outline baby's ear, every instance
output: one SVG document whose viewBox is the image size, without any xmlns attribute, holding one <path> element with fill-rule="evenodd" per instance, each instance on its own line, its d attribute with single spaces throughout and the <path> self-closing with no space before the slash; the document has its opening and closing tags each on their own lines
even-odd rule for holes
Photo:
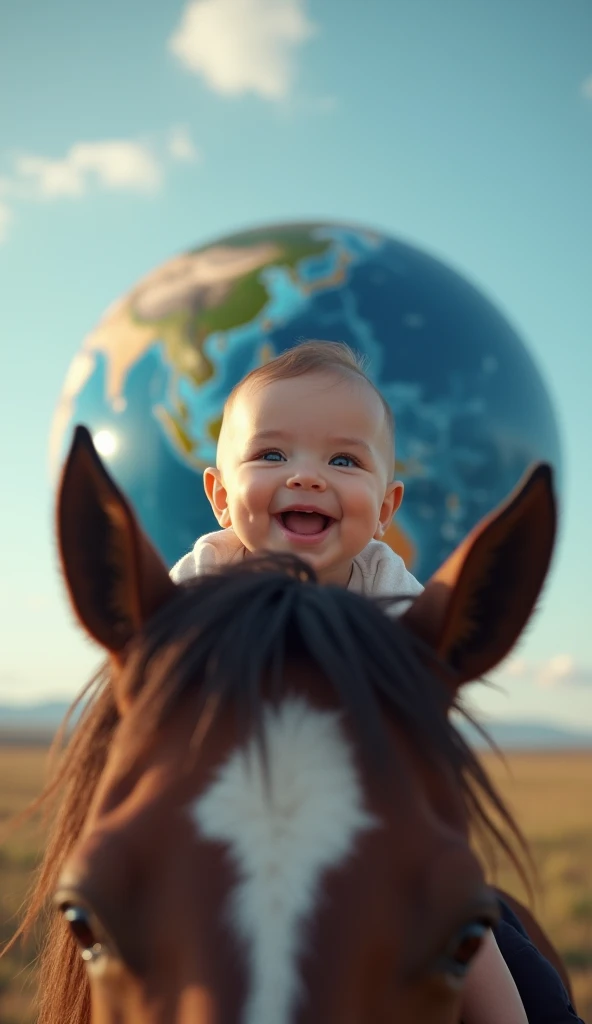
<svg viewBox="0 0 592 1024">
<path fill-rule="evenodd" d="M 393 481 L 388 485 L 379 515 L 379 520 L 376 531 L 373 539 L 382 540 L 391 523 L 394 516 L 401 504 L 405 487 L 401 481 Z"/>
<path fill-rule="evenodd" d="M 204 470 L 203 477 L 204 489 L 215 516 L 220 526 L 225 528 L 231 525 L 230 515 L 227 502 L 227 492 L 222 481 L 220 470 L 215 467 L 209 467 Z"/>
</svg>

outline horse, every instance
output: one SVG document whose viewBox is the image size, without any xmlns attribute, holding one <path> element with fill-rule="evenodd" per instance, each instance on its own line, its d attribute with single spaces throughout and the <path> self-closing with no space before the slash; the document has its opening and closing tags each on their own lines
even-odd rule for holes
<svg viewBox="0 0 592 1024">
<path fill-rule="evenodd" d="M 57 539 L 64 579 L 77 620 L 108 657 L 67 744 L 55 785 L 60 801 L 27 918 L 29 925 L 53 895 L 41 967 L 39 1024 L 314 1024 L 333 1020 L 346 1024 L 456 1024 L 460 1019 L 464 980 L 488 930 L 498 920 L 499 901 L 469 840 L 474 825 L 520 860 L 521 833 L 450 714 L 465 685 L 491 671 L 512 649 L 531 617 L 550 565 L 557 526 L 551 467 L 538 463 L 506 502 L 477 526 L 400 615 L 390 604 L 317 583 L 313 570 L 295 558 L 269 554 L 177 586 L 97 454 L 86 429 L 78 426 L 63 471 L 57 504 Z"/>
</svg>

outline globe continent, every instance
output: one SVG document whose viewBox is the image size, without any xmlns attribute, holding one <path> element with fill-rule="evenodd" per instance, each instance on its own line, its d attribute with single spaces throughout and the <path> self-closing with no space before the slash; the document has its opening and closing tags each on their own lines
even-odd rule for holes
<svg viewBox="0 0 592 1024">
<path fill-rule="evenodd" d="M 522 341 L 493 305 L 458 274 L 415 248 L 378 232 L 341 224 L 309 223 L 273 226 L 235 234 L 172 259 L 148 275 L 110 309 L 82 345 L 69 370 L 52 428 L 51 457 L 56 469 L 62 461 L 76 423 L 86 423 L 109 470 L 132 501 L 145 529 L 169 566 L 191 547 L 197 536 L 216 527 L 201 481 L 202 468 L 213 463 L 224 401 L 232 387 L 250 370 L 306 338 L 344 341 L 367 357 L 370 376 L 392 407 L 396 420 L 397 476 L 405 482 L 405 500 L 386 538 L 424 582 L 475 523 L 508 495 L 530 463 L 544 458 L 560 469 L 560 449 L 555 416 L 542 379 Z"/>
</svg>

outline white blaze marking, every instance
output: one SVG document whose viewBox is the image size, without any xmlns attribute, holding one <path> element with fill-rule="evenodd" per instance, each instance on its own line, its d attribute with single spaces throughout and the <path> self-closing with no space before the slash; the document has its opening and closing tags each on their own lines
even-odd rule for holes
<svg viewBox="0 0 592 1024">
<path fill-rule="evenodd" d="M 288 1024 L 302 991 L 297 960 L 304 946 L 304 928 L 315 906 L 322 872 L 337 866 L 352 852 L 356 835 L 379 824 L 364 808 L 362 791 L 350 747 L 339 724 L 339 714 L 317 710 L 301 699 L 289 698 L 276 709 L 265 708 L 264 726 L 267 744 L 271 793 L 266 789 L 262 763 L 253 739 L 246 750 L 236 750 L 219 771 L 214 782 L 190 809 L 202 837 L 226 843 L 240 879 L 230 896 L 230 925 L 244 943 L 249 965 L 249 989 L 243 1015 L 243 1024 Z"/>
</svg>

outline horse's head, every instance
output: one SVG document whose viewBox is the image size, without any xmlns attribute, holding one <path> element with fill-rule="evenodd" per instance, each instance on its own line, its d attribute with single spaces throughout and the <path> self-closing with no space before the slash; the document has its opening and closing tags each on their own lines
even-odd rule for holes
<svg viewBox="0 0 592 1024">
<path fill-rule="evenodd" d="M 59 544 L 68 590 L 83 626 L 111 657 L 108 683 L 93 714 L 102 720 L 103 751 L 83 750 L 79 758 L 97 759 L 94 784 L 79 831 L 61 871 L 56 901 L 73 935 L 66 985 L 88 985 L 76 965 L 86 960 L 94 1024 L 286 1024 L 300 1022 L 451 1024 L 459 1018 L 463 979 L 487 926 L 496 919 L 496 904 L 467 838 L 472 818 L 487 817 L 483 797 L 496 798 L 476 759 L 454 729 L 447 713 L 460 685 L 488 671 L 508 653 L 528 621 L 547 572 L 554 540 L 555 512 L 550 470 L 539 465 L 504 507 L 485 521 L 443 566 L 403 618 L 389 618 L 377 604 L 341 589 L 319 587 L 303 563 L 268 558 L 176 587 L 98 458 L 86 432 L 79 428 L 65 469 L 58 507 Z"/>
</svg>

